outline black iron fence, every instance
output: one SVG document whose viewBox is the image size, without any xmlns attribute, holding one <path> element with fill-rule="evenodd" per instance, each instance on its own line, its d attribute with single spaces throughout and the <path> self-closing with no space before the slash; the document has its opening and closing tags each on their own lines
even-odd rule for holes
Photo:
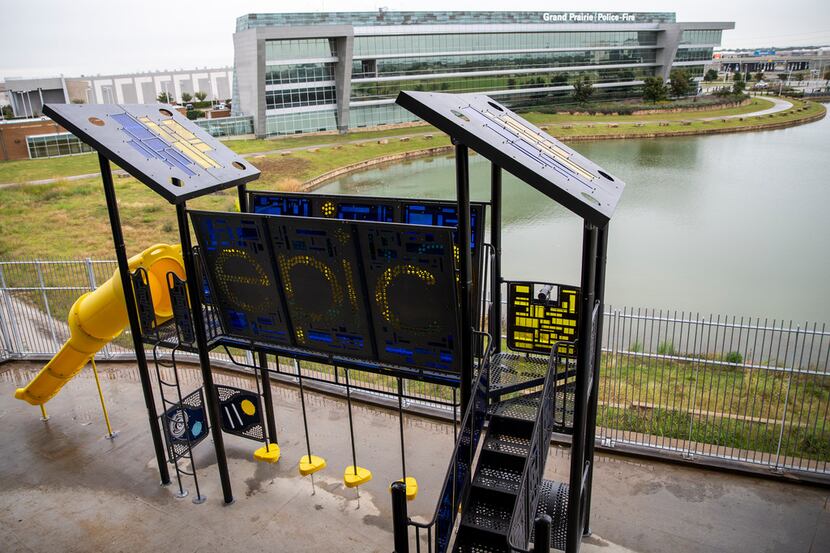
<svg viewBox="0 0 830 553">
<path fill-rule="evenodd" d="M 706 463 L 723 463 L 830 480 L 830 333 L 824 324 L 693 314 L 673 311 L 606 307 L 597 428 L 597 442 L 604 447 L 632 449 L 645 454 L 679 456 Z M 66 322 L 70 307 L 80 295 L 95 288 L 111 277 L 116 265 L 111 261 L 81 260 L 33 261 L 0 261 L 0 361 L 11 358 L 50 358 L 70 335 Z M 407 381 L 405 392 L 407 404 L 439 408 L 450 414 L 457 398 L 447 386 Z M 352 380 L 368 392 L 397 393 L 395 378 L 374 374 L 356 375 L 351 371 Z M 101 351 L 98 359 L 129 359 L 133 355 L 128 330 Z M 303 364 L 303 372 L 322 381 L 338 381 L 341 376 L 335 368 Z M 289 376 L 297 370 L 285 359 L 279 370 Z M 214 352 L 214 358 L 229 361 L 225 352 Z"/>
</svg>

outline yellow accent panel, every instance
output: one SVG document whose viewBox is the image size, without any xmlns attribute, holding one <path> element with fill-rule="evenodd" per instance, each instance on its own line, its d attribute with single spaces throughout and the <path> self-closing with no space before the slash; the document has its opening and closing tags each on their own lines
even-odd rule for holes
<svg viewBox="0 0 830 553">
<path fill-rule="evenodd" d="M 176 121 L 173 119 L 166 119 L 161 121 L 161 123 L 170 129 L 170 130 L 186 140 L 191 140 L 197 137 Z"/>
<path fill-rule="evenodd" d="M 344 472 L 344 483 L 346 487 L 353 488 L 363 484 L 371 480 L 372 478 L 372 474 L 368 469 L 361 467 L 347 466 Z"/>
<path fill-rule="evenodd" d="M 94 291 L 84 294 L 77 299 L 70 310 L 68 321 L 70 337 L 60 350 L 26 386 L 16 390 L 15 397 L 34 405 L 43 405 L 56 395 L 64 384 L 78 373 L 101 348 L 121 334 L 128 321 L 120 276 L 117 269 L 112 277 Z M 131 272 L 142 266 L 147 272 L 147 276 L 153 299 L 157 323 L 161 324 L 173 316 L 169 296 L 166 292 L 166 275 L 171 271 L 181 278 L 185 277 L 180 245 L 156 244 L 128 260 L 128 265 Z"/>
<path fill-rule="evenodd" d="M 251 416 L 255 414 L 256 408 L 253 403 L 249 400 L 245 398 L 240 405 L 242 410 L 246 415 Z"/>
<path fill-rule="evenodd" d="M 185 143 L 180 141 L 175 141 L 172 145 L 178 150 L 194 162 L 206 169 L 212 165 L 204 159 L 199 155 Z"/>
<path fill-rule="evenodd" d="M 254 459 L 263 462 L 275 463 L 279 460 L 281 453 L 279 445 L 274 443 L 272 443 L 257 449 L 254 453 Z M 243 403 L 243 411 L 244 409 L 244 401 Z"/>
<path fill-rule="evenodd" d="M 533 287 L 526 284 L 511 283 L 508 292 L 509 311 L 508 316 L 508 346 L 512 349 L 520 351 L 531 351 L 539 353 L 548 354 L 553 343 L 557 341 L 573 341 L 576 337 L 578 294 L 578 288 L 558 286 L 558 298 L 554 297 L 549 300 L 540 300 L 533 296 Z M 562 345 L 559 350 L 562 355 L 573 356 L 573 347 Z"/>
<path fill-rule="evenodd" d="M 312 455 L 313 456 L 304 455 L 306 456 L 301 457 L 299 463 L 299 473 L 303 476 L 309 475 L 324 469 L 327 465 L 324 458 Z"/>
</svg>

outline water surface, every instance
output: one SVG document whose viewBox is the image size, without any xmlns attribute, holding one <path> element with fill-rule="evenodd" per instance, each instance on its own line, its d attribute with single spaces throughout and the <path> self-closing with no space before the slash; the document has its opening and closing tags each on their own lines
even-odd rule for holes
<svg viewBox="0 0 830 553">
<path fill-rule="evenodd" d="M 709 136 L 574 143 L 573 147 L 628 183 L 610 227 L 607 290 L 608 304 L 623 306 L 667 308 L 694 312 L 825 322 L 830 322 L 830 178 L 830 117 L 818 122 L 782 130 Z M 504 277 L 579 284 L 581 227 L 578 218 L 509 174 L 504 175 Z M 323 188 L 319 192 L 452 199 L 455 192 L 453 159 L 442 157 L 407 162 L 345 176 Z M 489 164 L 482 157 L 471 157 L 472 199 L 489 200 Z"/>
</svg>

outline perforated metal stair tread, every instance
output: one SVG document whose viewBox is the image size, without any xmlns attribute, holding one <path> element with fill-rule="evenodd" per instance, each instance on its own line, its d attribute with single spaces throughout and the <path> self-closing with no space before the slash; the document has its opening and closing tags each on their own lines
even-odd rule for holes
<svg viewBox="0 0 830 553">
<path fill-rule="evenodd" d="M 509 505 L 502 503 L 498 503 L 481 498 L 472 497 L 470 503 L 463 516 L 461 526 L 463 527 L 486 531 L 497 535 L 506 536 L 512 515 L 513 507 L 512 500 Z"/>
<path fill-rule="evenodd" d="M 469 543 L 458 544 L 454 549 L 454 553 L 508 553 L 509 549 L 505 546 L 502 546 L 490 543 L 471 542 Z"/>
<path fill-rule="evenodd" d="M 493 405 L 488 412 L 493 416 L 530 422 L 535 422 L 538 409 L 541 397 L 540 392 L 528 394 L 506 400 Z"/>
<path fill-rule="evenodd" d="M 491 360 L 491 374 L 490 389 L 491 393 L 505 393 L 512 390 L 519 390 L 535 386 L 541 385 L 547 370 L 547 361 L 544 357 L 532 356 L 508 352 L 502 352 L 493 356 Z"/>
<path fill-rule="evenodd" d="M 489 431 L 483 446 L 484 451 L 500 453 L 524 458 L 529 454 L 530 438 L 497 431 Z"/>
<path fill-rule="evenodd" d="M 473 485 L 482 488 L 513 494 L 518 492 L 521 476 L 521 471 L 493 465 L 481 464 L 477 470 Z"/>
</svg>

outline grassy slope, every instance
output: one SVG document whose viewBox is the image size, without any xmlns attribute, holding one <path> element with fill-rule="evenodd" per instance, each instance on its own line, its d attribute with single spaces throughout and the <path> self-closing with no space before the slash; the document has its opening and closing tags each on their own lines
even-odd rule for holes
<svg viewBox="0 0 830 553">
<path fill-rule="evenodd" d="M 353 132 L 343 135 L 307 135 L 274 139 L 256 139 L 230 140 L 223 142 L 237 153 L 246 154 L 325 144 L 340 144 L 356 140 L 386 138 L 408 134 L 438 131 L 428 124 L 403 128 Z M 89 154 L 47 159 L 0 162 L 0 183 L 13 183 L 94 173 L 98 172 L 96 156 Z M 750 104 L 734 108 L 717 109 L 688 113 L 669 113 L 631 116 L 620 116 L 598 115 L 600 116 L 547 114 L 531 112 L 523 115 L 530 121 L 537 124 L 586 123 L 612 122 L 623 123 L 636 121 L 681 120 L 697 117 L 718 117 L 748 113 L 769 108 L 773 104 L 766 99 L 754 98 Z"/>
<path fill-rule="evenodd" d="M 13 259 L 26 258 L 89 257 L 108 258 L 112 255 L 106 212 L 98 179 L 91 178 L 48 185 L 14 186 L 0 189 L 0 257 Z M 305 180 L 344 165 L 385 155 L 449 144 L 444 134 L 436 133 L 431 140 L 419 135 L 406 141 L 390 137 L 387 143 L 342 144 L 344 137 L 324 137 L 340 144 L 319 149 L 293 152 L 287 155 L 273 154 L 251 157 L 252 161 L 264 172 L 256 187 L 266 189 L 294 189 Z M 135 251 L 155 242 L 177 241 L 172 207 L 132 178 L 116 178 L 127 242 Z M 593 123 L 551 123 L 549 129 L 553 135 L 566 139 L 571 136 L 630 135 L 740 127 L 780 122 L 821 113 L 825 108 L 819 104 L 809 103 L 806 111 L 791 110 L 770 116 L 739 118 L 713 122 L 695 122 L 685 125 L 677 121 L 661 127 L 656 121 L 638 126 L 620 123 L 618 127 Z M 94 155 L 0 164 L 0 182 L 8 180 L 19 164 L 63 168 L 95 162 Z M 228 191 L 191 202 L 192 207 L 227 210 L 235 210 L 235 192 Z M 405 131 L 398 129 L 360 136 L 388 136 Z M 284 139 L 258 143 L 287 145 L 299 139 Z M 803 104 L 796 101 L 797 109 Z"/>
</svg>

